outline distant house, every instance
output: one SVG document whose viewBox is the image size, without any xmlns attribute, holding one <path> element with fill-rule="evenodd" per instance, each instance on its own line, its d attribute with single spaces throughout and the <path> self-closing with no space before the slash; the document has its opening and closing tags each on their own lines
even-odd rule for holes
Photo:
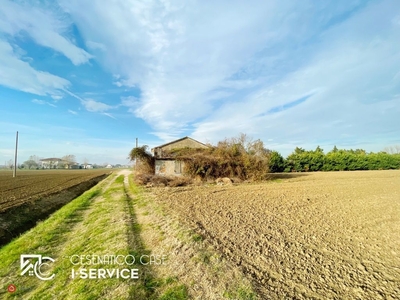
<svg viewBox="0 0 400 300">
<path fill-rule="evenodd" d="M 53 169 L 57 168 L 62 164 L 63 160 L 59 158 L 47 158 L 43 159 L 40 159 L 40 163 L 42 168 L 47 169 Z"/>
<path fill-rule="evenodd" d="M 155 159 L 155 174 L 160 175 L 182 175 L 184 168 L 184 162 L 176 159 L 172 156 L 170 154 L 172 150 L 180 149 L 184 148 L 205 149 L 210 147 L 200 142 L 189 137 L 185 137 L 156 147 L 151 150 Z"/>
<path fill-rule="evenodd" d="M 74 163 L 70 165 L 71 166 L 66 165 L 66 168 L 75 169 L 80 169 L 80 165 L 78 163 Z"/>
</svg>

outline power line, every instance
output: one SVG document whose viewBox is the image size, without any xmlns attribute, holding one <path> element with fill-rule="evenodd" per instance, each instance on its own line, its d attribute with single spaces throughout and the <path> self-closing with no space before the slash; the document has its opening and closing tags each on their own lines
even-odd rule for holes
<svg viewBox="0 0 400 300">
<path fill-rule="evenodd" d="M 13 177 L 16 177 L 17 162 L 17 158 L 18 144 L 18 130 L 16 133 L 16 140 L 15 155 L 14 164 Z"/>
</svg>

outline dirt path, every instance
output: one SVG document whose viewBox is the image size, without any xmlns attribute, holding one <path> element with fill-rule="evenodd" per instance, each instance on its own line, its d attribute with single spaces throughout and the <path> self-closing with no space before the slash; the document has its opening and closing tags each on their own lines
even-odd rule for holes
<svg viewBox="0 0 400 300">
<path fill-rule="evenodd" d="M 211 187 L 182 188 L 153 190 L 157 200 L 166 205 L 171 213 L 178 214 L 181 220 L 206 236 L 208 241 L 231 261 L 240 266 L 249 277 L 262 299 L 400 299 L 400 196 L 399 192 L 400 180 L 400 171 L 379 171 L 377 172 L 358 172 L 316 173 L 284 181 L 261 184 L 226 187 L 215 186 Z"/>
<path fill-rule="evenodd" d="M 136 193 L 128 192 L 134 203 L 135 220 L 140 226 L 140 237 L 147 249 L 151 249 L 151 254 L 160 256 L 164 254 L 167 258 L 166 263 L 153 266 L 151 271 L 153 276 L 157 278 L 168 278 L 176 281 L 175 286 L 184 286 L 190 299 L 239 299 L 246 300 L 251 299 L 256 300 L 257 298 L 251 288 L 251 284 L 238 267 L 222 258 L 220 253 L 214 249 L 199 235 L 190 230 L 187 225 L 181 223 L 174 212 L 166 212 L 162 206 L 146 193 Z M 176 295 L 165 299 L 186 299 L 186 297 L 180 297 Z M 126 187 L 129 191 L 129 179 L 125 177 Z M 122 173 L 128 175 L 130 173 Z"/>
</svg>

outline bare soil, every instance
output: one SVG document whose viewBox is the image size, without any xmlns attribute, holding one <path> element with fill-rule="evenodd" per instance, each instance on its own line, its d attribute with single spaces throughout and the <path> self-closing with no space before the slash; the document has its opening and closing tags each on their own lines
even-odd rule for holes
<svg viewBox="0 0 400 300">
<path fill-rule="evenodd" d="M 52 213 L 57 210 L 95 185 L 100 181 L 106 177 L 109 172 L 105 171 L 69 170 L 40 171 L 26 171 L 14 178 L 5 173 L 0 173 L 0 247 L 6 244 L 17 236 L 35 226 L 37 221 L 45 219 Z"/>
<path fill-rule="evenodd" d="M 12 177 L 12 172 L 4 171 L 0 172 L 0 212 L 3 212 L 12 207 L 16 207 L 26 202 L 32 202 L 44 198 L 75 186 L 81 183 L 106 174 L 111 172 L 104 170 L 40 170 L 22 171 L 18 170 L 15 178 Z"/>
<path fill-rule="evenodd" d="M 239 266 L 250 280 L 261 299 L 400 299 L 400 171 L 374 171 L 340 172 L 274 175 L 275 179 L 265 183 L 224 186 L 211 185 L 195 187 L 159 188 L 150 189 L 154 199 L 165 207 L 169 213 L 177 215 L 182 222 L 190 226 L 204 237 L 230 261 Z"/>
</svg>

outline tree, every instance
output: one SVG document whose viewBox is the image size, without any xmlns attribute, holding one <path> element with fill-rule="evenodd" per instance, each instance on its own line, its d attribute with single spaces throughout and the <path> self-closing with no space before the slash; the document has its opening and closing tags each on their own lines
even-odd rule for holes
<svg viewBox="0 0 400 300">
<path fill-rule="evenodd" d="M 76 158 L 75 160 L 75 155 L 73 155 L 69 154 L 71 155 L 66 155 L 63 157 L 62 158 L 63 162 L 68 169 L 70 169 L 73 164 L 75 164 Z"/>
<path fill-rule="evenodd" d="M 29 160 L 28 160 L 23 163 L 26 168 L 29 169 L 36 168 L 38 167 L 38 163 L 35 160 L 31 159 L 33 157 L 31 156 Z"/>
<path fill-rule="evenodd" d="M 32 160 L 38 164 L 39 164 L 40 160 L 40 157 L 36 155 L 31 155 L 29 158 L 29 160 Z"/>
<path fill-rule="evenodd" d="M 296 147 L 293 153 L 288 156 L 287 161 L 287 171 L 305 172 L 312 171 L 321 171 L 323 168 L 325 159 L 325 155 L 322 148 L 318 147 L 313 151 L 307 151 L 304 149 Z"/>
<path fill-rule="evenodd" d="M 86 157 L 83 159 L 83 163 L 85 170 L 87 167 L 87 165 L 89 165 L 88 159 Z"/>
<path fill-rule="evenodd" d="M 14 167 L 14 163 L 12 159 L 10 159 L 7 163 L 7 167 L 11 169 L 15 168 Z"/>
<path fill-rule="evenodd" d="M 384 149 L 384 152 L 391 154 L 400 154 L 400 145 L 396 145 L 394 146 L 385 147 Z"/>
<path fill-rule="evenodd" d="M 270 172 L 283 172 L 285 169 L 285 161 L 281 154 L 280 153 L 276 151 L 272 151 L 270 154 L 269 168 Z"/>
</svg>

